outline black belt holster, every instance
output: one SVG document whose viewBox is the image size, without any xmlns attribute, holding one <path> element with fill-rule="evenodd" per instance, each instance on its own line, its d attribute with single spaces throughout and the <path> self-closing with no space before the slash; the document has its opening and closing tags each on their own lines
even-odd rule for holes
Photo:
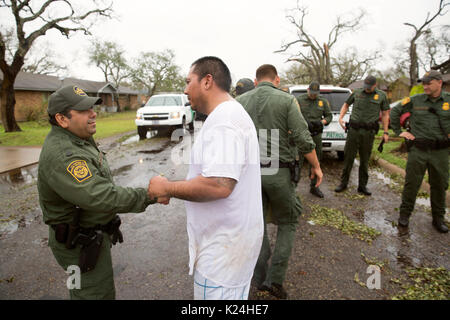
<svg viewBox="0 0 450 320">
<path fill-rule="evenodd" d="M 289 167 L 291 175 L 291 181 L 297 184 L 299 182 L 300 178 L 300 161 L 298 160 L 292 161 L 294 162 L 289 163 Z"/>
<path fill-rule="evenodd" d="M 119 228 L 121 224 L 120 217 L 116 215 L 107 225 L 98 225 L 92 228 L 85 228 L 77 227 L 75 231 L 72 225 L 65 223 L 50 226 L 55 230 L 55 239 L 60 243 L 64 243 L 67 249 L 74 249 L 79 243 L 81 247 L 79 261 L 79 265 L 81 273 L 87 272 L 95 268 L 100 253 L 103 240 L 103 232 L 105 232 L 112 236 L 111 241 L 112 245 L 115 245 L 119 240 L 119 244 L 123 242 L 123 236 Z"/>
</svg>

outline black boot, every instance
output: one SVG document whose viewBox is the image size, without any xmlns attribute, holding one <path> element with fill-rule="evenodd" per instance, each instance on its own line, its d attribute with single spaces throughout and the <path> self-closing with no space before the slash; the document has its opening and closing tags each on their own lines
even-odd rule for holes
<svg viewBox="0 0 450 320">
<path fill-rule="evenodd" d="M 285 290 L 282 285 L 274 283 L 272 283 L 270 290 L 270 292 L 271 294 L 279 299 L 285 300 L 288 296 L 286 291 Z"/>
<path fill-rule="evenodd" d="M 365 187 L 359 186 L 358 188 L 358 192 L 359 192 L 365 195 L 370 196 L 372 193 Z"/>
<path fill-rule="evenodd" d="M 334 191 L 339 193 L 340 192 L 341 192 L 347 189 L 347 184 L 341 183 Z"/>
<path fill-rule="evenodd" d="M 318 187 L 312 186 L 311 185 L 310 192 L 310 193 L 320 198 L 324 198 L 324 195 Z"/>
<path fill-rule="evenodd" d="M 446 233 L 448 232 L 448 228 L 445 223 L 443 218 L 433 218 L 433 222 L 432 223 L 436 230 L 437 230 L 442 233 Z"/>
<path fill-rule="evenodd" d="M 398 225 L 402 227 L 408 227 L 409 223 L 409 215 L 404 213 L 400 213 L 400 216 L 398 220 Z"/>
</svg>

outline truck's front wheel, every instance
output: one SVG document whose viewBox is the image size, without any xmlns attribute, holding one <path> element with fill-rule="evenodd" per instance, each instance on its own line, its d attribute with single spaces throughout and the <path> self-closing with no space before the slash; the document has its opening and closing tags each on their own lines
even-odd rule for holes
<svg viewBox="0 0 450 320">
<path fill-rule="evenodd" d="M 148 129 L 146 128 L 148 127 L 142 126 L 138 126 L 137 129 L 138 134 L 140 138 L 141 139 L 145 139 L 147 134 Z"/>
</svg>

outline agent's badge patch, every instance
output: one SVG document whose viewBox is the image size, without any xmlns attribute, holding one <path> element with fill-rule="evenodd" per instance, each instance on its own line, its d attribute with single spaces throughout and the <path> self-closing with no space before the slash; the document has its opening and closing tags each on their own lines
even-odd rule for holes
<svg viewBox="0 0 450 320">
<path fill-rule="evenodd" d="M 378 100 L 379 99 L 379 95 L 377 94 L 374 95 L 374 100 Z"/>
<path fill-rule="evenodd" d="M 80 183 L 85 181 L 92 177 L 92 173 L 90 171 L 86 162 L 87 161 L 81 160 L 76 160 L 72 162 L 71 162 L 67 168 L 67 171 Z"/>
<path fill-rule="evenodd" d="M 450 108 L 450 104 L 447 102 L 445 102 L 442 107 L 443 110 L 448 111 Z"/>
<path fill-rule="evenodd" d="M 319 101 L 319 104 L 318 102 L 319 107 L 323 107 L 323 101 Z"/>
<path fill-rule="evenodd" d="M 76 94 L 80 96 L 87 96 L 87 94 L 81 89 L 75 86 L 74 85 L 73 89 L 75 93 Z"/>
<path fill-rule="evenodd" d="M 407 97 L 403 99 L 401 105 L 402 103 L 402 107 L 403 106 L 407 104 L 411 101 L 410 97 Z"/>
</svg>

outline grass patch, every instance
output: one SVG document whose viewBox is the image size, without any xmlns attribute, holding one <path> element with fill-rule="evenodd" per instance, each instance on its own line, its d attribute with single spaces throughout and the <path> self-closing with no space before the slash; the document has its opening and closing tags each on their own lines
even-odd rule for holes
<svg viewBox="0 0 450 320">
<path fill-rule="evenodd" d="M 440 268 L 419 268 L 408 270 L 407 272 L 409 279 L 409 283 L 402 285 L 404 292 L 391 298 L 394 300 L 450 300 L 450 272 L 442 267 Z M 399 279 L 391 279 L 391 282 L 400 284 L 403 282 Z"/>
<path fill-rule="evenodd" d="M 372 153 L 372 157 L 376 159 L 380 158 L 384 160 L 401 168 L 405 169 L 407 161 L 407 154 L 401 154 L 397 152 L 393 151 L 399 148 L 402 142 L 403 141 L 390 141 L 386 144 L 384 144 L 382 154 L 377 149 L 381 140 L 376 139 L 373 146 Z"/>
<path fill-rule="evenodd" d="M 23 131 L 17 132 L 5 133 L 2 125 L 0 125 L 0 146 L 41 146 L 44 142 L 45 138 L 49 132 L 51 127 L 47 122 L 21 122 L 19 125 Z M 136 126 L 134 122 L 135 116 L 135 111 L 126 111 L 128 112 L 114 113 L 102 113 L 97 118 L 97 132 L 94 136 L 95 139 L 100 139 L 136 129 Z"/>
<path fill-rule="evenodd" d="M 310 218 L 315 224 L 321 225 L 330 226 L 339 230 L 343 233 L 350 236 L 367 242 L 371 244 L 373 240 L 381 234 L 381 232 L 369 227 L 364 224 L 353 221 L 348 218 L 342 211 L 335 209 L 324 207 L 317 205 L 311 205 L 311 214 Z"/>
</svg>

